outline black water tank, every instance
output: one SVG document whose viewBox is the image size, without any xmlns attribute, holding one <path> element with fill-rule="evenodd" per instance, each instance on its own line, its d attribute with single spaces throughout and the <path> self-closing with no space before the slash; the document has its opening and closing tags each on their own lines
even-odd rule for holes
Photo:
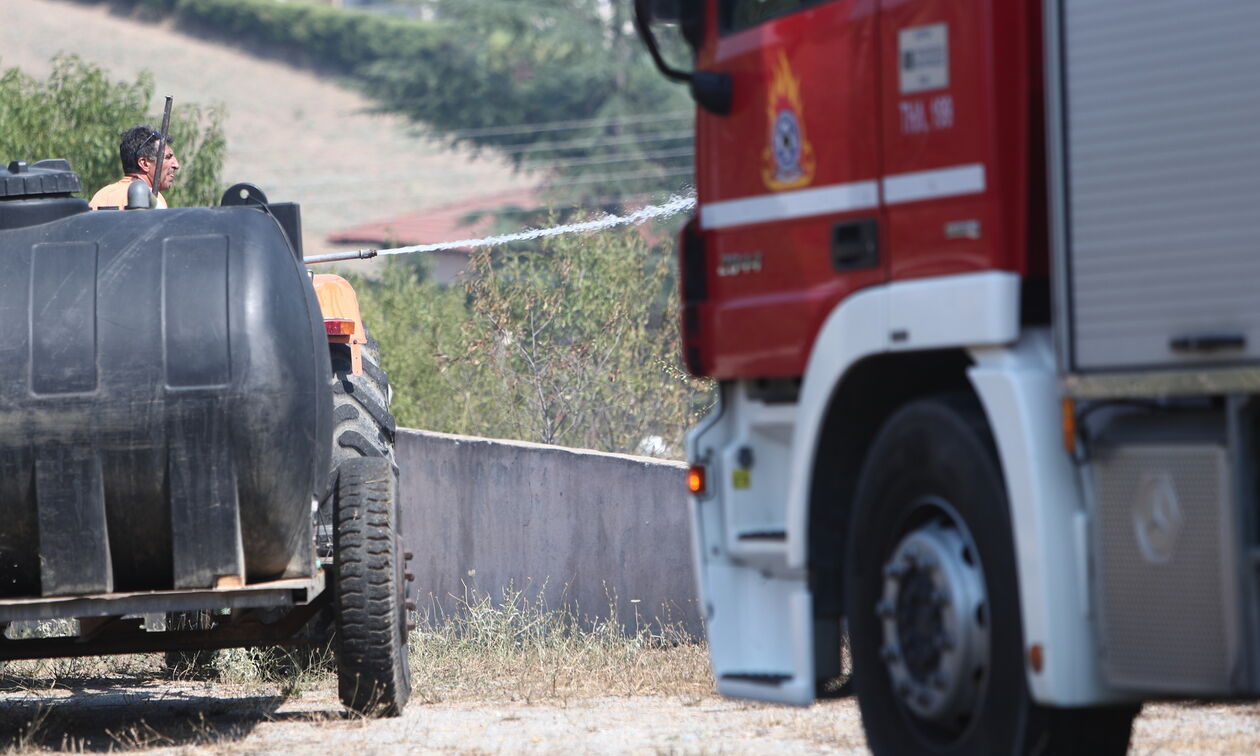
<svg viewBox="0 0 1260 756">
<path fill-rule="evenodd" d="M 332 407 L 328 348 L 311 282 L 274 219 L 258 208 L 220 208 L 79 212 L 43 223 L 0 230 L 0 596 L 71 595 L 112 591 L 211 587 L 314 574 L 311 498 L 323 496 L 329 479 Z M 7 174 L 33 189 L 36 175 L 59 191 L 70 185 L 56 172 L 39 174 L 34 167 Z"/>
<path fill-rule="evenodd" d="M 60 159 L 40 161 L 29 165 L 22 161 L 13 161 L 0 171 L 0 230 L 43 224 L 90 210 L 87 201 L 70 196 L 81 191 L 79 176 L 72 171 L 68 161 Z"/>
</svg>

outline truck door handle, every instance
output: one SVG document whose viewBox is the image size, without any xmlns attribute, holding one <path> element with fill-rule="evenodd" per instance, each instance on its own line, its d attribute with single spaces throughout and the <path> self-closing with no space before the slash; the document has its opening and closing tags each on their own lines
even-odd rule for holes
<svg viewBox="0 0 1260 756">
<path fill-rule="evenodd" d="M 1224 350 L 1241 350 L 1246 348 L 1246 339 L 1243 334 L 1235 333 L 1201 333 L 1199 334 L 1187 334 L 1173 337 L 1169 343 L 1170 348 L 1177 352 L 1212 352 Z"/>
<path fill-rule="evenodd" d="M 874 267 L 879 263 L 878 227 L 876 219 L 867 219 L 837 223 L 832 230 L 831 260 L 834 270 L 843 271 Z"/>
</svg>

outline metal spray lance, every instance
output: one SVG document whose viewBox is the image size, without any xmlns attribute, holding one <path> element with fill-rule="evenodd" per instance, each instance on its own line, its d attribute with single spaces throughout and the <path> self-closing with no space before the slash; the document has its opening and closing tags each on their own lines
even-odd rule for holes
<svg viewBox="0 0 1260 756">
<path fill-rule="evenodd" d="M 173 97 L 168 95 L 165 99 L 164 114 L 159 137 L 157 157 L 152 193 L 150 201 L 150 208 L 157 208 L 158 197 L 161 190 L 162 171 L 167 140 L 167 134 L 169 127 L 173 102 Z"/>
</svg>

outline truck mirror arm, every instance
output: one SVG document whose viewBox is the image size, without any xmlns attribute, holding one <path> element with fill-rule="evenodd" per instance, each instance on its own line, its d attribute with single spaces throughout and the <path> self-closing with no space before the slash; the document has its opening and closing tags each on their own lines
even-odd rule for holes
<svg viewBox="0 0 1260 756">
<path fill-rule="evenodd" d="M 672 67 L 666 62 L 659 49 L 659 45 L 649 25 L 652 17 L 651 8 L 651 0 L 635 0 L 634 11 L 634 25 L 650 54 L 656 66 L 664 76 L 674 81 L 681 82 L 692 82 L 692 74 Z"/>
<path fill-rule="evenodd" d="M 703 108 L 718 115 L 724 115 L 730 112 L 733 90 L 730 75 L 725 73 L 700 71 L 688 72 L 674 68 L 667 63 L 661 53 L 655 36 L 650 27 L 651 11 L 650 7 L 652 0 L 635 0 L 634 23 L 637 31 L 658 69 L 665 76 L 673 81 L 689 83 L 693 99 Z"/>
</svg>

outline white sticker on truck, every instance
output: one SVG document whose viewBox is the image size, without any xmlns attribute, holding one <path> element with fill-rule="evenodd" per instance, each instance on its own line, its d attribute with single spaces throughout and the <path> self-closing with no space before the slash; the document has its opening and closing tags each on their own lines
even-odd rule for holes
<svg viewBox="0 0 1260 756">
<path fill-rule="evenodd" d="M 949 84 L 949 60 L 948 25 L 943 23 L 906 28 L 899 31 L 899 43 L 900 91 L 902 95 L 947 88 Z"/>
</svg>

